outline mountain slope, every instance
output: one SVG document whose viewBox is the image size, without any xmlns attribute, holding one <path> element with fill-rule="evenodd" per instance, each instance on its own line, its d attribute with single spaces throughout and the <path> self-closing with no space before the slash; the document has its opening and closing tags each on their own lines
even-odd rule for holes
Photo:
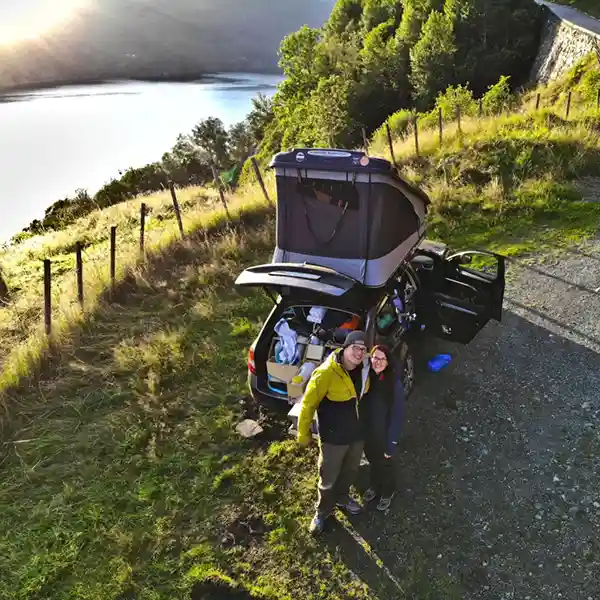
<svg viewBox="0 0 600 600">
<path fill-rule="evenodd" d="M 242 3 L 232 0 L 217 2 L 181 0 L 96 0 L 83 7 L 65 24 L 35 41 L 28 40 L 11 47 L 0 47 L 0 88 L 16 85 L 33 85 L 60 81 L 140 77 L 184 77 L 219 71 L 275 71 L 277 67 L 277 50 L 282 37 L 304 25 L 321 26 L 331 10 L 332 0 L 309 0 L 301 3 L 285 0 L 274 3 L 263 0 L 250 0 Z"/>
</svg>

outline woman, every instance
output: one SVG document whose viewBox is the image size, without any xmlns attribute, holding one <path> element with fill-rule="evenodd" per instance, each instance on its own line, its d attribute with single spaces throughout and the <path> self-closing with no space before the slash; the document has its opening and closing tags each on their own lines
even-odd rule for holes
<svg viewBox="0 0 600 600">
<path fill-rule="evenodd" d="M 371 356 L 371 388 L 367 396 L 360 405 L 365 437 L 365 453 L 370 465 L 370 486 L 363 496 L 365 503 L 378 499 L 377 510 L 384 511 L 390 507 L 395 491 L 395 476 L 393 458 L 402 426 L 403 418 L 404 390 L 399 373 L 395 372 L 390 351 L 385 345 L 374 346 Z"/>
</svg>

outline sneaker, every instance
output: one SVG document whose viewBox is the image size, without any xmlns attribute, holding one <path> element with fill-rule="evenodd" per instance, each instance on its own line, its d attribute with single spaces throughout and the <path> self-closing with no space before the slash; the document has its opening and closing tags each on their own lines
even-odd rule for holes
<svg viewBox="0 0 600 600">
<path fill-rule="evenodd" d="M 394 495 L 393 493 L 390 495 L 385 497 L 381 497 L 377 506 L 377 510 L 380 511 L 387 511 L 390 507 Z"/>
<path fill-rule="evenodd" d="M 323 532 L 325 525 L 325 520 L 324 516 L 319 513 L 316 513 L 313 518 L 309 527 L 309 532 L 314 535 L 318 535 Z"/>
<path fill-rule="evenodd" d="M 372 501 L 377 497 L 377 493 L 374 489 L 370 488 L 364 493 L 363 498 L 364 503 L 368 503 Z"/>
<path fill-rule="evenodd" d="M 338 502 L 337 505 L 340 508 L 345 509 L 348 513 L 352 515 L 356 515 L 361 513 L 363 509 L 361 505 L 353 499 L 349 498 L 346 502 Z"/>
</svg>

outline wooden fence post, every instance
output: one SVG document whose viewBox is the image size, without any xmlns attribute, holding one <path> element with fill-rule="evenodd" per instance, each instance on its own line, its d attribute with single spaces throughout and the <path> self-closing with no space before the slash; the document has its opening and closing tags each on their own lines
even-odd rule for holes
<svg viewBox="0 0 600 600">
<path fill-rule="evenodd" d="M 369 153 L 369 147 L 368 140 L 366 135 L 366 131 L 364 127 L 362 127 L 363 148 L 366 155 L 370 154 Z"/>
<path fill-rule="evenodd" d="M 185 237 L 180 208 L 177 197 L 175 187 L 173 181 L 169 181 L 168 183 L 173 205 L 177 220 L 180 233 L 182 239 Z"/>
<path fill-rule="evenodd" d="M 461 110 L 460 105 L 457 105 L 456 110 L 456 115 L 459 135 L 462 135 L 461 118 Z"/>
<path fill-rule="evenodd" d="M 418 117 L 415 115 L 413 118 L 414 135 L 416 156 L 419 157 L 420 153 L 419 145 L 418 124 Z"/>
<path fill-rule="evenodd" d="M 439 108 L 438 115 L 439 136 L 439 140 L 440 146 L 442 145 L 443 141 L 443 115 L 442 108 Z"/>
<path fill-rule="evenodd" d="M 114 298 L 116 285 L 116 234 L 117 226 L 111 226 L 110 235 L 110 298 L 111 302 Z"/>
<path fill-rule="evenodd" d="M 260 186 L 264 196 L 269 204 L 274 205 L 270 198 L 263 180 L 257 160 L 255 156 L 251 156 L 251 162 L 255 175 Z"/>
<path fill-rule="evenodd" d="M 145 227 L 146 207 L 145 203 L 141 203 L 140 210 L 140 235 L 139 246 L 140 254 L 143 256 L 145 252 Z"/>
<path fill-rule="evenodd" d="M 570 109 L 571 105 L 572 93 L 573 92 L 569 91 L 567 101 L 566 110 L 566 114 L 565 118 L 568 119 L 569 117 Z"/>
<path fill-rule="evenodd" d="M 48 336 L 50 335 L 52 330 L 51 299 L 51 263 L 50 259 L 44 259 L 43 263 L 44 265 L 44 304 L 45 326 L 45 331 Z"/>
<path fill-rule="evenodd" d="M 482 118 L 483 114 L 483 98 L 480 98 L 479 101 L 479 118 Z"/>
<path fill-rule="evenodd" d="M 538 92 L 537 94 L 536 101 L 535 111 L 539 110 L 541 101 L 541 93 Z"/>
<path fill-rule="evenodd" d="M 386 121 L 385 125 L 386 127 L 387 136 L 389 148 L 391 154 L 392 162 L 395 168 L 397 165 L 395 157 L 393 148 L 393 144 L 391 130 L 389 124 L 390 123 Z"/>
<path fill-rule="evenodd" d="M 83 274 L 82 246 L 81 242 L 76 242 L 76 266 L 77 282 L 78 300 L 81 307 L 83 308 L 84 304 Z"/>
<path fill-rule="evenodd" d="M 211 164 L 212 172 L 215 185 L 219 194 L 220 199 L 223 206 L 225 210 L 227 218 L 230 224 L 232 222 L 230 213 L 229 212 L 227 204 L 224 193 L 220 184 L 219 178 L 214 164 Z"/>
</svg>

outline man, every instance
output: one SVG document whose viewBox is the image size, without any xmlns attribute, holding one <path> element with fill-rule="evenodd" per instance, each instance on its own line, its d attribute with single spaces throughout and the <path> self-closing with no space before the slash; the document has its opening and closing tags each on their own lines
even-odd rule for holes
<svg viewBox="0 0 600 600">
<path fill-rule="evenodd" d="M 305 447 L 311 440 L 310 427 L 316 410 L 318 417 L 320 444 L 318 498 L 316 512 L 310 526 L 310 531 L 315 534 L 321 533 L 326 520 L 336 506 L 344 508 L 351 514 L 358 514 L 363 508 L 349 496 L 349 489 L 354 480 L 360 464 L 363 450 L 363 436 L 358 414 L 358 403 L 369 388 L 369 362 L 364 360 L 367 349 L 367 335 L 361 331 L 352 331 L 346 338 L 342 348 L 335 351 L 313 373 L 305 392 L 298 420 L 298 442 Z"/>
</svg>

